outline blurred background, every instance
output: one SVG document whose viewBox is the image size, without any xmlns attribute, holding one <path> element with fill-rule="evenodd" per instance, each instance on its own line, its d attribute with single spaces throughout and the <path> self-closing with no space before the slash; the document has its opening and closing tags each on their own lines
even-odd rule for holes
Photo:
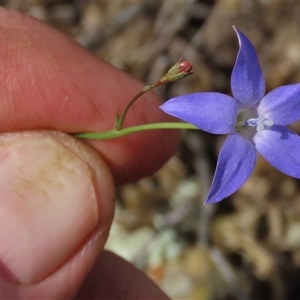
<svg viewBox="0 0 300 300">
<path fill-rule="evenodd" d="M 300 181 L 281 174 L 260 157 L 254 172 L 245 185 L 231 197 L 215 205 L 202 205 L 210 186 L 220 148 L 225 137 L 212 135 L 198 131 L 182 132 L 182 141 L 176 155 L 154 176 L 122 187 L 118 190 L 115 219 L 107 247 L 130 261 L 143 270 L 174 299 L 229 300 L 233 299 L 266 300 L 300 299 Z M 75 1 L 9 0 L 0 1 L 1 5 L 22 11 L 53 26 L 71 36 L 90 51 L 146 83 L 152 83 L 165 74 L 169 68 L 181 58 L 192 62 L 194 74 L 178 82 L 155 89 L 163 100 L 182 94 L 200 91 L 216 91 L 230 94 L 230 77 L 238 48 L 238 41 L 232 28 L 233 24 L 246 34 L 256 48 L 269 91 L 277 86 L 300 82 L 300 3 L 296 1 L 195 1 L 146 1 Z M 299 134 L 300 124 L 296 123 L 290 127 Z"/>
</svg>

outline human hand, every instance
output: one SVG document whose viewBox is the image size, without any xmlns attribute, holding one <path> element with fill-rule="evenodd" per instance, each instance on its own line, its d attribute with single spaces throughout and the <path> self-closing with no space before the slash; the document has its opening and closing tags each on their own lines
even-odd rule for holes
<svg viewBox="0 0 300 300">
<path fill-rule="evenodd" d="M 18 12 L 0 8 L 0 132 L 9 132 L 0 135 L 1 178 L 0 217 L 1 222 L 0 239 L 0 299 L 82 298 L 89 299 L 168 299 L 165 295 L 140 272 L 128 263 L 111 253 L 102 251 L 108 235 L 113 215 L 115 186 L 153 173 L 174 153 L 178 140 L 178 133 L 171 131 L 155 131 L 139 133 L 115 140 L 82 142 L 62 132 L 70 133 L 90 131 L 103 131 L 112 129 L 115 115 L 142 86 L 139 82 L 94 56 L 67 37 L 46 25 Z M 150 93 L 134 105 L 127 116 L 126 125 L 134 125 L 151 122 L 168 121 L 167 117 L 158 108 L 159 99 Z M 83 287 L 78 291 L 86 277 Z"/>
</svg>

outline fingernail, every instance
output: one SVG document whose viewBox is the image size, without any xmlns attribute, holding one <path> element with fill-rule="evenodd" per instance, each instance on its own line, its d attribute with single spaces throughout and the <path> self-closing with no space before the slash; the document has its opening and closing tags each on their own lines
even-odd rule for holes
<svg viewBox="0 0 300 300">
<path fill-rule="evenodd" d="M 80 245 L 91 233 L 98 223 L 99 213 L 92 170 L 85 162 L 56 139 L 50 136 L 44 136 L 27 133 L 0 135 L 0 218 L 1 222 L 0 237 L 0 275 L 9 280 L 24 284 L 30 284 L 38 282 L 54 271 L 76 251 Z"/>
</svg>

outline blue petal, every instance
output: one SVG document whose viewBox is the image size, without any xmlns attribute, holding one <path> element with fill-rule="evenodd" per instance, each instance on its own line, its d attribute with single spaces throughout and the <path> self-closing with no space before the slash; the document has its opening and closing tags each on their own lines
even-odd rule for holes
<svg viewBox="0 0 300 300">
<path fill-rule="evenodd" d="M 246 181 L 254 169 L 257 157 L 257 154 L 255 149 L 251 142 L 247 140 L 237 133 L 233 133 L 227 137 L 221 150 L 218 160 L 216 172 L 213 181 L 212 185 L 205 203 L 215 203 L 220 201 L 237 191 Z"/>
<path fill-rule="evenodd" d="M 197 93 L 180 96 L 172 99 L 164 103 L 160 108 L 168 114 L 176 117 L 192 124 L 207 132 L 215 134 L 226 134 L 231 132 L 235 125 L 237 114 L 237 102 L 230 96 L 224 94 L 209 92 L 204 92 L 202 93 Z"/>
<path fill-rule="evenodd" d="M 234 98 L 238 100 L 240 104 L 239 108 L 243 108 L 251 106 L 259 101 L 264 96 L 265 90 L 265 84 L 263 75 L 259 64 L 257 55 L 253 46 L 246 36 L 244 34 L 234 27 L 239 40 L 240 47 L 232 74 L 231 79 L 231 87 Z"/>
<path fill-rule="evenodd" d="M 267 117 L 272 120 L 274 124 L 286 126 L 300 119 L 300 84 L 293 84 L 280 87 L 275 89 L 266 95 L 261 101 L 258 107 L 258 111 L 259 115 L 263 115 Z"/>
<path fill-rule="evenodd" d="M 296 133 L 285 127 L 278 125 L 274 125 L 260 132 L 255 135 L 254 140 L 255 145 L 259 153 L 272 165 L 277 169 L 286 174 L 290 176 L 295 177 L 300 179 L 300 137 Z"/>
</svg>

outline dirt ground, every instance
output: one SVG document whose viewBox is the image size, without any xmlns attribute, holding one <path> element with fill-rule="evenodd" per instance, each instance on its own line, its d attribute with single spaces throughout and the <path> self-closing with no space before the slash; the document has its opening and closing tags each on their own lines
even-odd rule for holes
<svg viewBox="0 0 300 300">
<path fill-rule="evenodd" d="M 117 197 L 116 216 L 107 247 L 129 260 L 149 274 L 173 299 L 252 300 L 300 300 L 300 181 L 281 174 L 260 157 L 254 172 L 244 186 L 232 196 L 215 205 L 203 205 L 203 201 L 210 186 L 218 154 L 225 136 L 215 136 L 199 131 L 191 131 L 182 133 L 182 140 L 177 154 L 154 176 L 120 188 Z M 165 100 L 177 95 L 199 91 L 216 91 L 230 94 L 230 77 L 238 48 L 238 41 L 232 28 L 233 24 L 246 34 L 256 48 L 267 85 L 267 91 L 282 85 L 300 82 L 300 3 L 296 1 L 175 1 L 44 1 L 40 0 L 22 1 L 1 1 L 2 5 L 20 10 L 48 23 L 71 36 L 89 50 L 146 83 L 152 83 L 161 77 L 181 57 L 193 63 L 194 74 L 178 82 L 158 88 L 156 92 Z M 290 126 L 300 135 L 300 123 Z"/>
</svg>

